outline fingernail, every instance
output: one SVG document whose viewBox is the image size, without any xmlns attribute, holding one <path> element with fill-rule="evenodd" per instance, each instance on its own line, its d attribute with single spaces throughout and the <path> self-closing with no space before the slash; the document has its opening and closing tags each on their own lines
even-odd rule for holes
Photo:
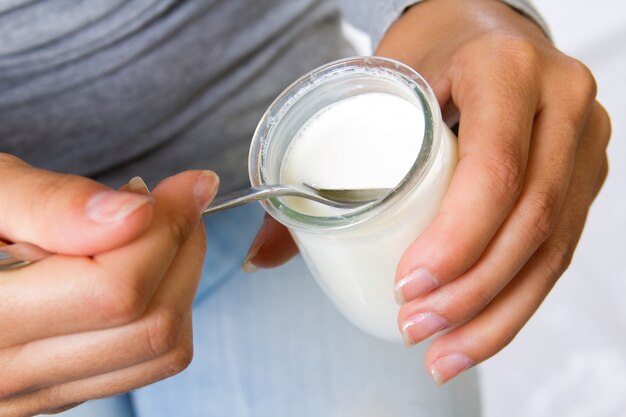
<svg viewBox="0 0 626 417">
<path fill-rule="evenodd" d="M 263 223 L 259 229 L 256 236 L 247 253 L 242 264 L 242 271 L 248 273 L 254 272 L 259 268 L 251 261 L 260 251 L 264 244 L 266 240 L 266 225 L 268 224 L 269 218 L 267 213 L 264 218 Z"/>
<path fill-rule="evenodd" d="M 437 384 L 441 385 L 447 382 L 462 372 L 468 369 L 474 365 L 474 362 L 465 355 L 458 353 L 454 353 L 439 358 L 435 360 L 431 367 L 431 375 Z"/>
<path fill-rule="evenodd" d="M 132 192 L 139 193 L 146 195 L 150 194 L 149 190 L 146 184 L 142 178 L 138 176 L 136 176 L 131 179 L 128 183 L 128 191 Z"/>
<path fill-rule="evenodd" d="M 447 323 L 445 319 L 435 314 L 429 313 L 420 313 L 407 319 L 402 326 L 402 333 L 405 344 L 410 346 L 418 343 L 424 340 L 447 327 Z"/>
<path fill-rule="evenodd" d="M 242 267 L 242 271 L 247 273 L 251 273 L 257 271 L 258 267 L 252 263 L 252 259 L 258 254 L 263 244 L 257 244 L 253 243 L 246 256 L 243 262 Z"/>
<path fill-rule="evenodd" d="M 394 294 L 396 301 L 399 305 L 405 304 L 407 302 L 415 299 L 438 287 L 440 282 L 426 269 L 420 268 L 407 274 L 395 284 Z"/>
<path fill-rule="evenodd" d="M 142 195 L 125 192 L 119 192 L 107 191 L 98 193 L 91 197 L 86 204 L 86 214 L 89 219 L 97 223 L 113 223 L 121 221 L 133 213 L 141 207 L 151 202 L 150 198 Z"/>
<path fill-rule="evenodd" d="M 219 183 L 219 178 L 213 171 L 203 171 L 196 179 L 193 188 L 193 192 L 201 210 L 206 209 L 215 196 Z"/>
</svg>

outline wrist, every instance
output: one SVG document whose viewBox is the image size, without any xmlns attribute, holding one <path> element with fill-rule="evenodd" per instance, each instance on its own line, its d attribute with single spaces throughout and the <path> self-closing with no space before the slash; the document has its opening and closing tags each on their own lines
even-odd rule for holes
<svg viewBox="0 0 626 417">
<path fill-rule="evenodd" d="M 442 64 L 463 45 L 473 40 L 489 34 L 505 37 L 524 38 L 536 44 L 551 44 L 542 29 L 532 20 L 500 0 L 426 0 L 407 9 L 404 13 L 390 28 L 383 37 L 375 53 L 377 55 L 393 58 L 419 69 L 428 79 L 428 75 L 441 68 Z"/>
</svg>

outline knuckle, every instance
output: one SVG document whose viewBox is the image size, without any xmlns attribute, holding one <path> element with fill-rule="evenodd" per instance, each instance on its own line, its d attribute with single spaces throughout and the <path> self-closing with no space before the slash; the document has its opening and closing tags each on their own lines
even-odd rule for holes
<svg viewBox="0 0 626 417">
<path fill-rule="evenodd" d="M 521 329 L 511 325 L 504 325 L 499 329 L 498 333 L 494 336 L 495 345 L 491 356 L 502 350 L 512 342 Z"/>
<path fill-rule="evenodd" d="M 63 191 L 71 181 L 72 176 L 68 175 L 41 175 L 36 182 L 32 185 L 33 189 L 32 195 L 33 197 L 33 210 L 44 208 L 44 210 L 55 210 L 55 205 L 59 204 L 57 197 L 63 193 Z"/>
<path fill-rule="evenodd" d="M 35 401 L 38 409 L 42 412 L 48 412 L 62 408 L 63 406 L 67 404 L 67 400 L 64 400 L 62 394 L 60 386 L 52 386 L 41 390 L 36 394 Z"/>
<path fill-rule="evenodd" d="M 491 304 L 498 293 L 498 288 L 492 285 L 486 284 L 484 282 L 461 289 L 458 286 L 456 290 L 446 290 L 452 293 L 445 294 L 437 300 L 437 305 L 430 309 L 446 319 L 452 328 L 467 322 L 478 315 L 483 311 Z M 474 278 L 478 278 L 475 274 Z"/>
<path fill-rule="evenodd" d="M 179 340 L 183 318 L 175 309 L 167 307 L 161 307 L 154 312 L 146 321 L 145 326 L 147 347 L 153 357 L 159 357 L 172 352 L 176 350 Z"/>
<path fill-rule="evenodd" d="M 528 38 L 500 34 L 495 36 L 493 40 L 493 46 L 498 55 L 498 67 L 504 69 L 503 73 L 506 77 L 503 81 L 507 84 L 511 85 L 511 79 L 521 82 L 519 85 L 531 85 L 536 83 L 536 76 L 537 70 L 540 60 L 540 55 L 536 46 Z"/>
<path fill-rule="evenodd" d="M 544 264 L 547 269 L 549 276 L 549 281 L 548 285 L 553 285 L 567 269 L 571 263 L 573 257 L 575 245 L 569 241 L 559 240 L 551 243 L 545 246 L 544 251 L 546 261 Z"/>
<path fill-rule="evenodd" d="M 598 178 L 597 185 L 596 183 L 595 195 L 597 195 L 604 184 L 608 176 L 609 171 L 609 167 L 608 158 L 605 153 L 600 170 L 600 172 Z"/>
<path fill-rule="evenodd" d="M 95 285 L 96 288 L 94 292 L 95 306 L 100 316 L 107 326 L 119 326 L 128 324 L 137 320 L 144 313 L 146 306 L 146 299 L 138 288 L 130 283 L 135 279 L 117 276 L 115 282 L 111 282 L 111 277 L 105 277 L 106 279 L 99 279 L 99 284 Z"/>
<path fill-rule="evenodd" d="M 489 152 L 484 154 L 483 163 L 484 166 L 494 182 L 493 192 L 499 197 L 501 201 L 508 201 L 510 198 L 518 196 L 523 182 L 521 157 L 519 153 L 510 148 L 503 148 L 498 150 Z"/>
<path fill-rule="evenodd" d="M 575 59 L 567 57 L 566 62 L 567 70 L 569 75 L 569 79 L 573 81 L 573 83 L 576 87 L 575 91 L 577 92 L 578 100 L 585 104 L 593 102 L 597 94 L 597 83 L 590 69 L 583 63 Z"/>
<path fill-rule="evenodd" d="M 172 376 L 178 374 L 186 369 L 191 363 L 193 359 L 193 343 L 184 343 L 172 350 L 168 356 L 166 364 L 166 372 L 168 376 Z"/>
<path fill-rule="evenodd" d="M 597 137 L 602 149 L 606 149 L 608 145 L 612 132 L 612 127 L 610 118 L 608 113 L 602 105 L 596 101 L 593 106 L 592 110 L 592 114 L 595 131 L 597 132 Z"/>
<path fill-rule="evenodd" d="M 20 357 L 20 353 L 25 350 L 25 346 L 22 345 L 11 348 L 5 349 L 1 352 L 3 357 L 0 363 L 0 387 L 0 400 L 6 398 L 14 396 L 19 393 L 29 391 L 32 384 L 32 376 L 25 372 L 19 372 L 19 365 L 23 362 Z"/>
<path fill-rule="evenodd" d="M 507 60 L 512 62 L 520 69 L 527 71 L 533 71 L 540 60 L 537 48 L 533 42 L 525 37 L 505 36 L 500 39 L 499 42 L 500 49 L 504 51 L 507 55 Z"/>
<path fill-rule="evenodd" d="M 5 377 L 4 373 L 3 371 L 0 375 L 1 379 L 3 382 L 0 386 L 0 401 L 15 394 L 18 390 L 13 386 L 13 382 L 11 378 Z"/>
<path fill-rule="evenodd" d="M 467 317 L 468 316 L 474 315 L 481 311 L 485 308 L 492 302 L 495 295 L 494 291 L 491 289 L 481 285 L 474 287 L 471 292 L 471 297 L 469 298 L 471 301 L 471 310 L 464 313 Z"/>
<path fill-rule="evenodd" d="M 180 212 L 170 213 L 170 221 L 168 222 L 169 226 L 169 230 L 174 241 L 179 245 L 186 241 L 190 235 L 197 225 L 198 219 L 195 218 Z"/>
<path fill-rule="evenodd" d="M 501 33 L 489 32 L 479 37 L 466 48 L 462 48 L 455 57 L 455 66 L 469 70 L 472 76 L 484 75 L 485 64 L 489 65 L 492 75 L 499 74 L 498 80 L 501 88 L 506 88 L 511 85 L 522 85 L 527 86 L 536 84 L 536 75 L 540 65 L 541 57 L 540 51 L 532 41 L 524 37 Z"/>
<path fill-rule="evenodd" d="M 558 212 L 557 208 L 560 200 L 559 193 L 556 189 L 545 188 L 544 190 L 531 193 L 526 197 L 523 205 L 526 216 L 531 226 L 531 232 L 537 244 L 543 243 L 552 233 L 556 225 Z"/>
</svg>

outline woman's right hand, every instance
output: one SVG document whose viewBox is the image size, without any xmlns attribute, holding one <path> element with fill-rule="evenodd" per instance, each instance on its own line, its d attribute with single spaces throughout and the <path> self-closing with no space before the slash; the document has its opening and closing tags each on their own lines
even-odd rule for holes
<svg viewBox="0 0 626 417">
<path fill-rule="evenodd" d="M 33 243 L 52 253 L 48 258 L 20 269 L 0 272 L 0 416 L 27 416 L 45 412 L 55 412 L 84 401 L 113 395 L 140 387 L 178 373 L 188 365 L 192 357 L 191 308 L 201 271 L 205 250 L 204 228 L 200 226 L 200 213 L 212 200 L 218 187 L 218 178 L 213 172 L 189 171 L 164 180 L 151 194 L 140 181 L 133 181 L 127 192 L 116 192 L 85 178 L 48 172 L 33 168 L 16 158 L 0 153 L 0 240 Z"/>
</svg>

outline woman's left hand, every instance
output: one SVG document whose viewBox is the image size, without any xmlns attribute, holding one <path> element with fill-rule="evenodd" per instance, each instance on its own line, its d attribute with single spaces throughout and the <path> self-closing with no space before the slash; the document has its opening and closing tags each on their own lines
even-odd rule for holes
<svg viewBox="0 0 626 417">
<path fill-rule="evenodd" d="M 596 85 L 592 75 L 584 65 L 558 51 L 534 23 L 501 2 L 490 0 L 430 0 L 413 7 L 389 29 L 376 54 L 394 58 L 407 63 L 423 74 L 432 86 L 442 107 L 446 110 L 452 102 L 460 111 L 459 163 L 437 217 L 403 255 L 396 273 L 396 294 L 402 305 L 399 316 L 399 325 L 407 343 L 417 343 L 441 331 L 446 330 L 428 349 L 426 361 L 435 381 L 444 383 L 466 369 L 492 356 L 509 343 L 531 316 L 568 266 L 582 231 L 588 211 L 607 174 L 606 148 L 610 135 L 609 117 L 595 99 Z"/>
<path fill-rule="evenodd" d="M 607 113 L 595 99 L 596 85 L 592 75 L 584 65 L 558 51 L 534 23 L 498 0 L 429 0 L 410 8 L 387 32 L 375 54 L 405 62 L 423 75 L 432 86 L 443 109 L 458 108 L 460 113 L 459 163 L 437 217 L 403 255 L 396 273 L 396 295 L 401 304 L 399 326 L 408 344 L 418 343 L 440 332 L 445 331 L 428 349 L 426 363 L 436 382 L 444 383 L 468 368 L 492 356 L 508 344 L 533 314 L 568 265 L 581 234 L 589 208 L 600 189 L 608 171 L 606 149 L 610 135 L 610 123 Z M 280 264 L 297 252 L 286 229 L 268 218 L 246 260 L 248 265 L 265 267 Z"/>
</svg>

